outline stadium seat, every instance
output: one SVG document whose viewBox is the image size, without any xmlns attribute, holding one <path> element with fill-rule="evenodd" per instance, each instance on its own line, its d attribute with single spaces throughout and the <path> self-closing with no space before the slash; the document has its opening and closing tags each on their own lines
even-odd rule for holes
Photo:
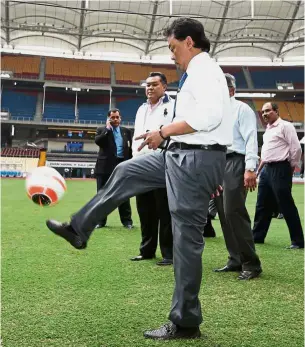
<svg viewBox="0 0 305 347">
<path fill-rule="evenodd" d="M 255 88 L 261 89 L 268 88 L 273 89 L 277 89 L 277 83 L 293 83 L 295 89 L 304 89 L 304 67 L 258 67 L 254 67 L 249 67 L 250 74 Z"/>
<path fill-rule="evenodd" d="M 23 78 L 37 79 L 39 76 L 40 57 L 34 56 L 28 56 L 2 55 L 1 60 L 1 69 L 5 71 L 13 71 L 14 77 Z"/>
<path fill-rule="evenodd" d="M 89 83 L 93 83 L 110 84 L 110 62 L 94 61 L 89 61 L 74 59 L 56 58 L 46 57 L 46 67 L 45 78 L 46 80 L 69 81 L 80 81 Z"/>
<path fill-rule="evenodd" d="M 37 92 L 21 90 L 3 89 L 2 94 L 2 102 L 1 107 L 9 110 L 12 117 L 25 117 L 33 120 L 34 115 L 36 111 L 37 96 Z"/>
<path fill-rule="evenodd" d="M 172 86 L 174 85 L 178 85 L 179 78 L 177 73 L 176 66 L 167 65 L 159 65 L 141 64 L 143 65 L 128 63 L 115 63 L 116 83 L 119 84 L 123 84 L 140 85 L 140 82 L 146 79 L 151 72 L 160 72 L 165 74 L 168 82 L 168 85 Z"/>
</svg>

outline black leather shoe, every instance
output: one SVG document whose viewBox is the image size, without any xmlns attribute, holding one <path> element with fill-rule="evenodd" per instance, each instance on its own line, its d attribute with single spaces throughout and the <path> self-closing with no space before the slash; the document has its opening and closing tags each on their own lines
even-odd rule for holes
<svg viewBox="0 0 305 347">
<path fill-rule="evenodd" d="M 213 227 L 211 221 L 211 217 L 209 214 L 207 217 L 207 221 L 205 226 L 204 227 L 204 231 L 203 236 L 206 238 L 212 238 L 216 237 L 216 233 L 214 228 Z"/>
<path fill-rule="evenodd" d="M 257 244 L 264 244 L 264 240 L 255 240 L 254 238 L 254 243 Z"/>
<path fill-rule="evenodd" d="M 173 265 L 173 260 L 171 259 L 167 259 L 165 258 L 160 261 L 155 264 L 159 266 L 164 266 Z"/>
<path fill-rule="evenodd" d="M 302 246 L 292 244 L 292 245 L 289 246 L 285 248 L 287 249 L 304 249 L 304 246 Z"/>
<path fill-rule="evenodd" d="M 201 333 L 199 327 L 189 328 L 182 328 L 172 323 L 168 323 L 155 330 L 151 330 L 144 332 L 144 337 L 147 338 L 159 340 L 181 339 L 195 339 L 200 337 Z"/>
<path fill-rule="evenodd" d="M 87 246 L 86 242 L 83 242 L 73 229 L 72 226 L 67 223 L 61 223 L 55 220 L 47 220 L 46 223 L 47 227 L 54 233 L 59 236 L 60 236 L 70 243 L 71 245 L 77 249 L 83 249 Z"/>
<path fill-rule="evenodd" d="M 125 228 L 130 230 L 134 228 L 135 227 L 131 224 L 128 224 L 124 225 L 124 229 Z"/>
<path fill-rule="evenodd" d="M 222 267 L 224 268 L 214 269 L 214 272 L 238 272 L 242 270 L 241 266 L 239 267 L 230 267 L 226 265 L 227 266 Z"/>
<path fill-rule="evenodd" d="M 141 255 L 137 255 L 139 256 L 134 257 L 129 260 L 134 261 L 139 261 L 153 259 L 155 258 L 155 256 L 149 257 L 145 257 Z"/>
<path fill-rule="evenodd" d="M 262 272 L 262 269 L 261 268 L 254 270 L 250 271 L 244 270 L 246 271 L 242 271 L 238 277 L 239 280 L 248 280 L 259 277 L 259 276 Z"/>
</svg>

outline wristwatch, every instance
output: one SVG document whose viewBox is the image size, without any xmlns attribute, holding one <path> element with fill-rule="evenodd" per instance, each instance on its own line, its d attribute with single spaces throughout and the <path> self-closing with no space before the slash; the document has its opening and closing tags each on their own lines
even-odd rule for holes
<svg viewBox="0 0 305 347">
<path fill-rule="evenodd" d="M 246 169 L 246 171 L 255 172 L 255 169 L 251 168 L 252 169 Z"/>
</svg>

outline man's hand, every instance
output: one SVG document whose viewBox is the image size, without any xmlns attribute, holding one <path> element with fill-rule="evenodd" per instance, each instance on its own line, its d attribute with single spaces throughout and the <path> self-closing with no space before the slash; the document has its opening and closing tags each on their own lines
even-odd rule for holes
<svg viewBox="0 0 305 347">
<path fill-rule="evenodd" d="M 251 192 L 255 190 L 257 183 L 256 184 L 256 179 L 257 177 L 255 172 L 252 172 L 248 170 L 246 170 L 244 174 L 244 184 L 245 188 Z"/>
<path fill-rule="evenodd" d="M 110 119 L 108 118 L 106 122 L 106 127 L 108 130 L 112 130 L 112 127 Z"/>
<path fill-rule="evenodd" d="M 160 137 L 159 130 L 154 130 L 156 131 L 151 131 L 141 135 L 135 138 L 135 140 L 144 139 L 144 140 L 138 149 L 138 151 L 140 151 L 147 145 L 149 149 L 150 149 L 156 150 L 158 147 L 164 140 L 161 136 Z"/>
<path fill-rule="evenodd" d="M 214 193 L 212 193 L 211 198 L 212 199 L 213 199 L 220 196 L 221 195 L 223 191 L 223 188 L 220 184 L 217 189 L 216 189 Z"/>
</svg>

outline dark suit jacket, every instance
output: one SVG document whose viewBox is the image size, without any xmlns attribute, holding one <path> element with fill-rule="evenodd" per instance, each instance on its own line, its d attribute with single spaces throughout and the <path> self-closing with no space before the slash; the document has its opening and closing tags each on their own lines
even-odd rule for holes
<svg viewBox="0 0 305 347">
<path fill-rule="evenodd" d="M 116 144 L 114 138 L 113 131 L 105 127 L 101 128 L 97 128 L 95 139 L 95 143 L 100 147 L 99 151 L 95 169 L 95 175 L 104 174 L 111 174 L 117 164 L 117 151 Z M 123 139 L 123 144 L 124 160 L 129 160 L 132 156 L 132 148 L 131 150 L 132 142 L 132 137 L 131 132 L 128 128 L 120 127 L 121 134 Z"/>
</svg>

